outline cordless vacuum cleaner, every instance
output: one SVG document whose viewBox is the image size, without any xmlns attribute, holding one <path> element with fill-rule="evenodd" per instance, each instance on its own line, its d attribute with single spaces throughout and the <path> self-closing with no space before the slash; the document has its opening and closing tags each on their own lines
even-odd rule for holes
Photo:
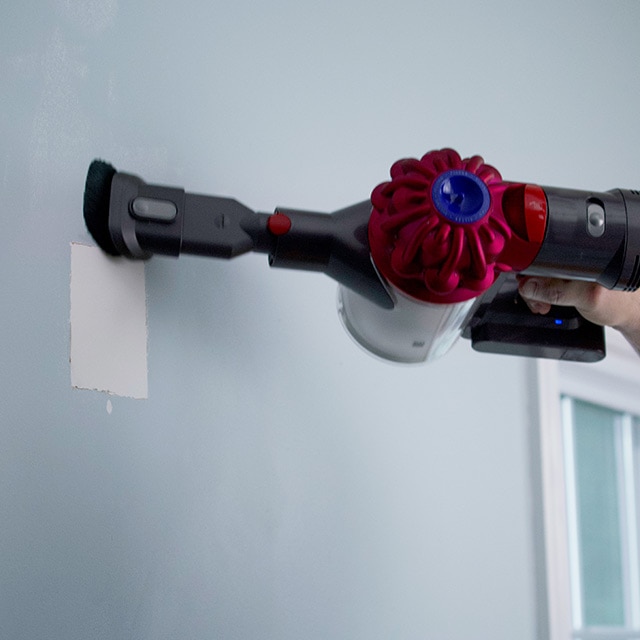
<svg viewBox="0 0 640 640">
<path fill-rule="evenodd" d="M 518 296 L 516 273 L 592 281 L 611 289 L 634 291 L 640 284 L 640 191 L 617 189 L 606 192 L 592 192 L 503 181 L 499 172 L 478 156 L 463 159 L 451 148 L 427 153 L 420 159 L 403 159 L 391 166 L 390 180 L 374 188 L 370 199 L 330 214 L 279 208 L 272 214 L 254 212 L 231 198 L 187 193 L 182 189 L 148 184 L 134 175 L 118 172 L 110 165 L 96 159 L 89 168 L 84 197 L 84 217 L 90 234 L 107 254 L 145 260 L 155 253 L 178 257 L 181 253 L 228 259 L 253 251 L 267 254 L 270 266 L 323 272 L 339 282 L 338 307 L 343 324 L 356 341 L 373 354 L 390 361 L 406 363 L 426 362 L 444 354 L 460 336 L 468 338 L 477 351 L 592 362 L 605 356 L 604 329 L 585 320 L 572 308 L 554 307 L 548 315 L 534 315 Z"/>
</svg>

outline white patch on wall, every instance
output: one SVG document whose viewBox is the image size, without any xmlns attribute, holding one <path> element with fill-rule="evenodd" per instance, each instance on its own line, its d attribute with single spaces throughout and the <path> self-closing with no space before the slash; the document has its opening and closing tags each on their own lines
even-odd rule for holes
<svg viewBox="0 0 640 640">
<path fill-rule="evenodd" d="M 74 388 L 96 390 L 133 398 L 147 398 L 148 392 L 147 371 L 147 325 L 144 263 L 106 256 L 99 248 L 71 243 L 71 347 L 70 351 L 71 383 Z"/>
</svg>

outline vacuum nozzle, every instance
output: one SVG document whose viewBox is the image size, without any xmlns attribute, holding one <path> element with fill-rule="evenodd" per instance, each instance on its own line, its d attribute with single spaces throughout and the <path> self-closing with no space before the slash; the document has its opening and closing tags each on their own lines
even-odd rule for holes
<svg viewBox="0 0 640 640">
<path fill-rule="evenodd" d="M 278 207 L 273 214 L 255 212 L 232 198 L 189 193 L 180 188 L 149 184 L 137 176 L 117 171 L 113 166 L 101 160 L 96 160 L 90 165 L 86 180 L 84 200 L 84 217 L 87 228 L 101 249 L 112 255 L 144 260 L 155 254 L 174 256 L 185 254 L 230 259 L 248 252 L 267 253 L 270 266 L 323 272 L 382 308 L 393 308 L 393 303 L 370 258 L 367 230 L 371 209 L 369 200 L 330 214 Z"/>
</svg>

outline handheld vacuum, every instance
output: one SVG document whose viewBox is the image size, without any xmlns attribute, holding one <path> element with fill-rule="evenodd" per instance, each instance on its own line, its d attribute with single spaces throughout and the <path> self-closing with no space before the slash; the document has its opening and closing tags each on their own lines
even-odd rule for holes
<svg viewBox="0 0 640 640">
<path fill-rule="evenodd" d="M 188 193 L 180 188 L 148 184 L 135 175 L 118 172 L 110 164 L 96 159 L 89 167 L 84 196 L 84 216 L 87 228 L 101 249 L 112 255 L 145 260 L 156 254 L 178 257 L 182 253 L 227 259 L 249 252 L 266 253 L 270 266 L 323 272 L 338 282 L 338 312 L 349 334 L 370 353 L 389 361 L 418 364 L 442 356 L 462 335 L 477 351 L 592 362 L 605 357 L 604 330 L 582 318 L 574 308 L 554 307 L 548 315 L 534 315 L 517 295 L 517 274 L 594 281 L 608 288 L 632 291 L 640 287 L 640 191 L 616 189 L 602 193 L 504 181 L 498 171 L 479 156 L 463 158 L 453 149 L 441 149 L 415 159 L 402 159 L 391 166 L 390 179 L 373 189 L 370 199 L 329 214 L 276 207 L 273 213 L 256 213 L 232 198 Z"/>
</svg>

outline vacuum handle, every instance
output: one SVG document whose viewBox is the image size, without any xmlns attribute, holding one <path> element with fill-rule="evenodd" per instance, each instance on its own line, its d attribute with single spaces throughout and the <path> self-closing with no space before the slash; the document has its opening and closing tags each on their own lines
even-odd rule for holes
<svg viewBox="0 0 640 640">
<path fill-rule="evenodd" d="M 611 289 L 632 291 L 640 287 L 640 191 L 617 189 L 601 193 L 549 187 L 543 187 L 548 206 L 548 223 L 541 249 L 532 263 L 523 273 L 531 275 L 593 281 Z"/>
</svg>

